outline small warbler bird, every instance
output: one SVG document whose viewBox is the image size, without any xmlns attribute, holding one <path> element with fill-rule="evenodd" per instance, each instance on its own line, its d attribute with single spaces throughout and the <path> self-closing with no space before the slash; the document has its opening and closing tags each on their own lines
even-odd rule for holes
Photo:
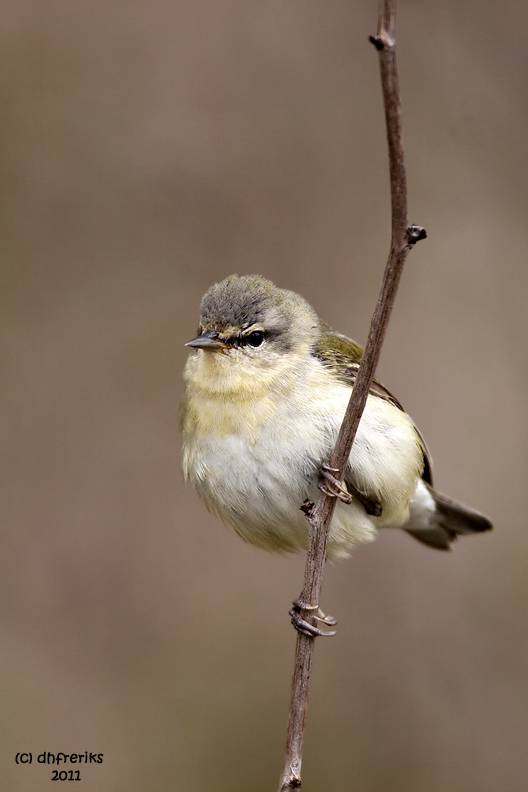
<svg viewBox="0 0 528 792">
<path fill-rule="evenodd" d="M 260 275 L 232 276 L 211 287 L 202 299 L 198 336 L 186 344 L 193 348 L 185 368 L 186 391 L 181 409 L 184 477 L 193 482 L 206 507 L 253 545 L 273 551 L 297 551 L 307 548 L 309 524 L 300 508 L 306 499 L 315 501 L 321 473 L 332 479 L 324 465 L 329 461 L 353 386 L 363 351 L 357 343 L 331 329 L 299 294 L 279 288 Z M 379 381 L 374 379 L 342 482 L 332 482 L 331 492 L 339 496 L 329 534 L 327 552 L 329 558 L 346 556 L 354 545 L 374 539 L 378 528 L 400 528 L 429 546 L 447 551 L 457 535 L 490 530 L 492 524 L 481 514 L 446 498 L 433 489 L 430 458 L 423 438 L 400 404 Z"/>
</svg>

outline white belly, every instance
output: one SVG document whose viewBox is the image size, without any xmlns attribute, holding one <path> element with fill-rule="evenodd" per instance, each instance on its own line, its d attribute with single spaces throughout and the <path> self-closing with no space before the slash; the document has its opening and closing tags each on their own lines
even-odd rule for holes
<svg viewBox="0 0 528 792">
<path fill-rule="evenodd" d="M 309 525 L 300 508 L 305 499 L 315 500 L 317 496 L 317 478 L 320 465 L 328 460 L 350 395 L 350 388 L 333 380 L 328 388 L 319 387 L 320 399 L 314 404 L 292 396 L 273 399 L 273 408 L 269 409 L 269 393 L 264 406 L 256 401 L 251 407 L 227 400 L 196 404 L 197 415 L 214 414 L 203 430 L 196 420 L 184 420 L 184 475 L 192 480 L 208 508 L 233 527 L 246 540 L 258 546 L 277 551 L 295 551 L 307 547 Z M 369 397 L 354 445 L 350 460 L 358 486 L 380 499 L 383 511 L 379 518 L 367 515 L 363 506 L 356 500 L 350 505 L 337 502 L 328 544 L 328 556 L 345 555 L 352 545 L 374 539 L 376 527 L 400 527 L 408 520 L 409 503 L 421 471 L 422 458 L 416 433 L 410 419 L 394 406 L 377 397 Z"/>
</svg>

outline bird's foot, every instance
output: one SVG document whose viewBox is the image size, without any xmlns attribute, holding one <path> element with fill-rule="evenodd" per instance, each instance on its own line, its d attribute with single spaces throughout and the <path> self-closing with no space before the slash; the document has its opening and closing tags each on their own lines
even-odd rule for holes
<svg viewBox="0 0 528 792">
<path fill-rule="evenodd" d="M 329 625 L 334 625 L 338 622 L 332 617 L 324 614 L 318 606 L 309 605 L 298 600 L 294 600 L 292 609 L 289 612 L 292 624 L 297 631 L 302 633 L 311 637 L 323 636 L 328 637 L 335 635 L 337 631 L 324 631 L 306 621 L 301 615 L 301 610 L 312 612 L 315 619 Z"/>
<path fill-rule="evenodd" d="M 344 482 L 340 482 L 335 476 L 334 474 L 340 472 L 336 469 L 332 468 L 325 464 L 322 464 L 320 472 L 321 478 L 325 480 L 319 482 L 318 486 L 321 491 L 328 496 L 337 498 L 347 504 L 352 503 L 353 497 L 348 491 Z"/>
</svg>

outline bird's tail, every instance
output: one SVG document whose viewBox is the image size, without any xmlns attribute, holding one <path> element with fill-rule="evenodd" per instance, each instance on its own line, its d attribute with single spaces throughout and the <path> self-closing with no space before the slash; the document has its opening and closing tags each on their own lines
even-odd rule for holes
<svg viewBox="0 0 528 792">
<path fill-rule="evenodd" d="M 453 541 L 460 535 L 483 532 L 492 529 L 492 523 L 482 514 L 456 502 L 437 492 L 427 482 L 421 481 L 421 485 L 425 486 L 434 504 L 429 504 L 427 520 L 421 519 L 417 521 L 412 518 L 412 506 L 411 510 L 411 520 L 405 530 L 417 540 L 437 549 L 449 550 Z"/>
</svg>

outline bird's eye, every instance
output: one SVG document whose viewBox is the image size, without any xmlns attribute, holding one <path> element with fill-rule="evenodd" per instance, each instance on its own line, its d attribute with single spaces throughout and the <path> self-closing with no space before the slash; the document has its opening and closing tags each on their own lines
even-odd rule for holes
<svg viewBox="0 0 528 792">
<path fill-rule="evenodd" d="M 257 347 L 261 345 L 264 339 L 265 335 L 264 331 L 253 331 L 247 338 L 247 343 L 252 346 Z"/>
</svg>

